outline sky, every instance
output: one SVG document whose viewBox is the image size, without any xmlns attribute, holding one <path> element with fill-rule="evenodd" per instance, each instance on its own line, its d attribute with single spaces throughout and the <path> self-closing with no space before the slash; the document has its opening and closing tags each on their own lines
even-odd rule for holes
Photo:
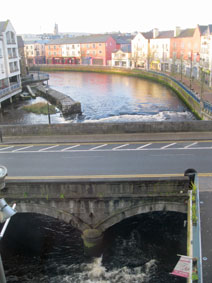
<svg viewBox="0 0 212 283">
<path fill-rule="evenodd" d="M 206 0 L 144 0 L 132 0 L 128 1 L 124 0 L 49 0 L 38 0 L 34 1 L 24 0 L 5 0 L 1 1 L 0 16 L 0 21 L 10 20 L 17 34 L 26 34 L 53 33 L 55 23 L 57 23 L 59 28 L 59 32 L 77 32 L 102 33 L 115 31 L 128 32 L 142 31 L 143 32 L 156 28 L 160 30 L 168 30 L 173 29 L 177 26 L 184 28 L 193 28 L 198 24 L 205 25 L 212 24 L 211 7 L 212 9 L 212 1 Z"/>
</svg>

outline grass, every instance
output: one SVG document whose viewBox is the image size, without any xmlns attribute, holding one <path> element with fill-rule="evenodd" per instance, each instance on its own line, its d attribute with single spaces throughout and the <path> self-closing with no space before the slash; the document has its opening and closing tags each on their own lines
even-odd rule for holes
<svg viewBox="0 0 212 283">
<path fill-rule="evenodd" d="M 197 219 L 197 214 L 196 209 L 197 211 L 196 206 L 196 193 L 197 189 L 195 184 L 192 184 L 192 220 L 194 225 L 198 224 L 197 223 L 198 217 Z"/>
<path fill-rule="evenodd" d="M 41 114 L 48 115 L 49 112 L 49 114 L 53 114 L 57 113 L 57 112 L 56 108 L 52 105 L 47 105 L 49 104 L 44 102 L 41 102 L 37 103 L 29 105 L 24 106 L 23 109 L 28 112 L 31 112 L 37 114 Z"/>
</svg>

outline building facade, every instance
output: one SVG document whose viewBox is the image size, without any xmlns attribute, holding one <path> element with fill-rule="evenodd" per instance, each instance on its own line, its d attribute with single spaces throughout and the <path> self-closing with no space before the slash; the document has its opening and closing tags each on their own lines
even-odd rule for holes
<svg viewBox="0 0 212 283">
<path fill-rule="evenodd" d="M 21 92 L 21 84 L 19 58 L 17 38 L 16 33 L 10 21 L 8 20 L 0 23 L 0 103 L 9 98 L 12 99 L 13 96 Z"/>
<path fill-rule="evenodd" d="M 122 49 L 116 50 L 112 52 L 112 66 L 116 67 L 120 67 L 131 68 L 132 66 L 131 52 L 131 48 L 125 48 L 123 47 Z"/>
<path fill-rule="evenodd" d="M 46 41 L 40 40 L 36 40 L 38 41 L 26 41 L 24 44 L 24 49 L 26 61 L 26 65 L 30 67 L 31 65 L 38 64 L 45 64 L 46 59 L 45 56 L 45 47 Z"/>
</svg>

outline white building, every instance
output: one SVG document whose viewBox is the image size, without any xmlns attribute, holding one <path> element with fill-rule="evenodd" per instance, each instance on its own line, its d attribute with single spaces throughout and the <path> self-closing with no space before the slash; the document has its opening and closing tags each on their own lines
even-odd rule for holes
<svg viewBox="0 0 212 283">
<path fill-rule="evenodd" d="M 158 29 L 154 29 L 153 32 L 153 37 L 150 41 L 150 68 L 152 69 L 165 71 L 169 71 L 170 61 L 170 52 L 171 40 L 174 36 L 174 32 L 173 30 L 167 31 L 163 31 L 159 32 Z"/>
<path fill-rule="evenodd" d="M 9 20 L 0 22 L 0 106 L 3 101 L 8 99 L 12 99 L 13 96 L 21 92 L 21 87 L 20 70 L 18 48 L 17 39 L 15 31 L 12 25 Z"/>
<path fill-rule="evenodd" d="M 132 40 L 131 42 L 132 58 L 133 67 L 140 67 L 144 68 L 149 69 L 149 42 L 152 37 L 153 37 L 153 33 L 151 30 L 150 32 L 144 33 L 139 32 Z"/>
<path fill-rule="evenodd" d="M 205 75 L 204 81 L 205 79 L 211 88 L 212 84 L 212 25 L 207 25 L 209 26 L 199 26 L 201 33 L 201 37 L 200 56 L 200 67 L 203 71 Z"/>
<path fill-rule="evenodd" d="M 78 64 L 80 63 L 81 53 L 81 49 L 80 42 L 78 42 L 77 38 L 68 38 L 64 39 L 60 39 L 64 42 L 62 46 L 62 57 L 64 58 L 65 62 L 65 63 L 74 64 Z"/>
<path fill-rule="evenodd" d="M 131 53 L 131 48 L 127 48 L 129 47 L 127 46 L 117 50 L 113 51 L 112 54 L 112 66 L 117 67 L 121 67 L 130 68 L 132 66 Z"/>
</svg>

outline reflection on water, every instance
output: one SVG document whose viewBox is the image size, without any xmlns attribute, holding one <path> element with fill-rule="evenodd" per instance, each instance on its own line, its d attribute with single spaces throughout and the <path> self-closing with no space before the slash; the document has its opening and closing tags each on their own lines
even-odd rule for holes
<svg viewBox="0 0 212 283">
<path fill-rule="evenodd" d="M 72 72 L 51 72 L 49 83 L 50 87 L 68 95 L 76 101 L 81 102 L 82 106 L 83 115 L 79 117 L 65 119 L 58 113 L 51 116 L 52 123 L 89 122 L 114 122 L 147 121 L 161 121 L 165 120 L 174 121 L 181 121 L 194 119 L 194 117 L 182 103 L 172 90 L 160 84 L 150 81 L 131 77 L 116 75 L 88 73 Z M 42 100 L 40 97 L 35 100 L 15 102 L 11 105 L 4 106 L 4 112 L 0 116 L 0 124 L 27 124 L 48 123 L 48 117 L 44 115 L 39 115 L 26 113 L 22 108 L 23 105 L 28 104 L 35 103 Z"/>
<path fill-rule="evenodd" d="M 184 279 L 170 275 L 170 274 L 178 259 L 177 254 L 186 254 L 186 227 L 184 227 L 184 222 L 186 218 L 185 214 L 169 212 L 159 212 L 157 213 L 149 213 L 130 218 L 112 227 L 105 232 L 104 237 L 104 249 L 101 257 L 92 259 L 88 258 L 84 255 L 82 240 L 79 231 L 74 228 L 70 225 L 52 218 L 42 215 L 24 213 L 15 215 L 7 229 L 5 236 L 1 242 L 1 252 L 8 282 L 37 283 L 37 282 L 52 283 L 63 283 L 67 282 L 80 283 L 102 282 L 113 283 L 139 282 L 148 283 L 185 283 Z"/>
</svg>

